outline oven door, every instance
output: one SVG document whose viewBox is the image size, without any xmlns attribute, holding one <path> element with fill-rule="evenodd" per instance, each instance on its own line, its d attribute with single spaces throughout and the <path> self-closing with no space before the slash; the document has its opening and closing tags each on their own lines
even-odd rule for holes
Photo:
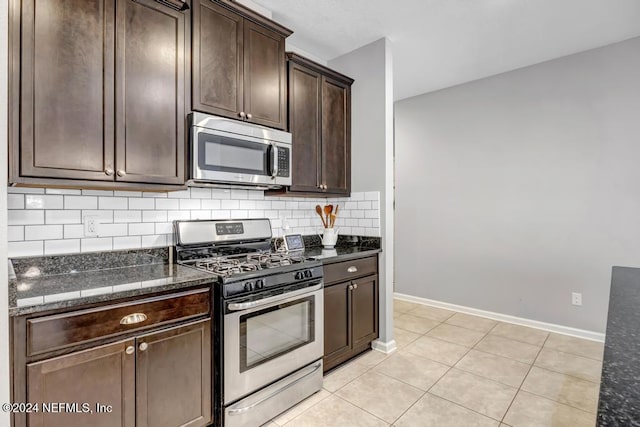
<svg viewBox="0 0 640 427">
<path fill-rule="evenodd" d="M 291 185 L 290 165 L 291 159 L 291 144 L 282 143 L 247 135 L 240 135 L 228 132 L 201 128 L 194 126 L 192 136 L 192 181 L 215 182 L 246 185 L 255 185 L 267 187 Z"/>
<path fill-rule="evenodd" d="M 276 296 L 240 304 L 229 301 L 225 302 L 224 331 L 224 403 L 229 404 L 321 358 L 323 354 L 323 286 L 321 281 L 313 283 L 308 287 Z"/>
</svg>

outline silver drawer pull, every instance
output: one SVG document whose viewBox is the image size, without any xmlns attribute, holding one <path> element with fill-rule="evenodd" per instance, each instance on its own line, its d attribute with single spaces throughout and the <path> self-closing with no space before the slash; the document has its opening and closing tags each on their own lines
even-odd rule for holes
<svg viewBox="0 0 640 427">
<path fill-rule="evenodd" d="M 132 346 L 128 346 L 125 351 L 126 353 L 126 354 L 130 355 L 134 353 L 135 352 L 135 348 Z"/>
<path fill-rule="evenodd" d="M 351 266 L 347 268 L 347 272 L 352 273 L 354 273 L 358 271 L 357 267 L 355 266 Z"/>
<path fill-rule="evenodd" d="M 124 317 L 120 320 L 120 324 L 124 325 L 128 325 L 135 324 L 143 322 L 147 320 L 147 316 L 143 313 L 133 313 Z"/>
</svg>

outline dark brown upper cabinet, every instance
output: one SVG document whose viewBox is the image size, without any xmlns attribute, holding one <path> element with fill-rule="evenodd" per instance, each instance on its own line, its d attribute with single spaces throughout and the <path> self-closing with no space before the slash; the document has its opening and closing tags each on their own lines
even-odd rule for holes
<svg viewBox="0 0 640 427">
<path fill-rule="evenodd" d="M 189 73 L 188 67 L 190 12 L 181 10 L 187 3 L 176 0 L 11 0 L 10 9 L 10 184 L 69 187 L 161 190 L 178 188 L 185 184 L 185 118 L 189 92 L 185 87 Z"/>
<path fill-rule="evenodd" d="M 351 186 L 351 91 L 352 79 L 294 53 L 287 53 L 288 63 L 288 93 L 289 101 L 288 122 L 293 141 L 292 158 L 292 184 L 289 188 L 273 191 L 284 195 L 317 197 L 318 195 L 333 196 L 350 196 Z"/>
<path fill-rule="evenodd" d="M 291 31 L 231 1 L 193 0 L 192 79 L 192 110 L 199 111 L 245 121 L 280 129 L 286 129 L 286 79 L 285 40 Z"/>
</svg>

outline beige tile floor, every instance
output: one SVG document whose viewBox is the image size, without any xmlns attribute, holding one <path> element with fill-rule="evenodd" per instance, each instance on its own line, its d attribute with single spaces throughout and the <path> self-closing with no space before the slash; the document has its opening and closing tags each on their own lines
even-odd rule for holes
<svg viewBox="0 0 640 427">
<path fill-rule="evenodd" d="M 323 390 L 271 421 L 267 426 L 368 426 L 507 427 L 569 427 L 594 426 L 595 422 L 603 349 L 603 344 L 432 307 L 396 300 L 394 305 L 395 333 L 398 350 L 389 356 L 372 350 L 325 376 Z"/>
</svg>

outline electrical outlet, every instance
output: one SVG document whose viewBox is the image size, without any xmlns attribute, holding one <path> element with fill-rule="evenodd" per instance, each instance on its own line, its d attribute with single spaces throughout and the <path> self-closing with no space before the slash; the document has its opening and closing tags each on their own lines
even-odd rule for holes
<svg viewBox="0 0 640 427">
<path fill-rule="evenodd" d="M 572 295 L 572 305 L 578 306 L 582 306 L 582 295 L 581 293 L 573 292 Z"/>
<path fill-rule="evenodd" d="M 84 237 L 98 237 L 98 230 L 99 226 L 98 217 L 93 215 L 88 215 L 84 217 Z"/>
</svg>

